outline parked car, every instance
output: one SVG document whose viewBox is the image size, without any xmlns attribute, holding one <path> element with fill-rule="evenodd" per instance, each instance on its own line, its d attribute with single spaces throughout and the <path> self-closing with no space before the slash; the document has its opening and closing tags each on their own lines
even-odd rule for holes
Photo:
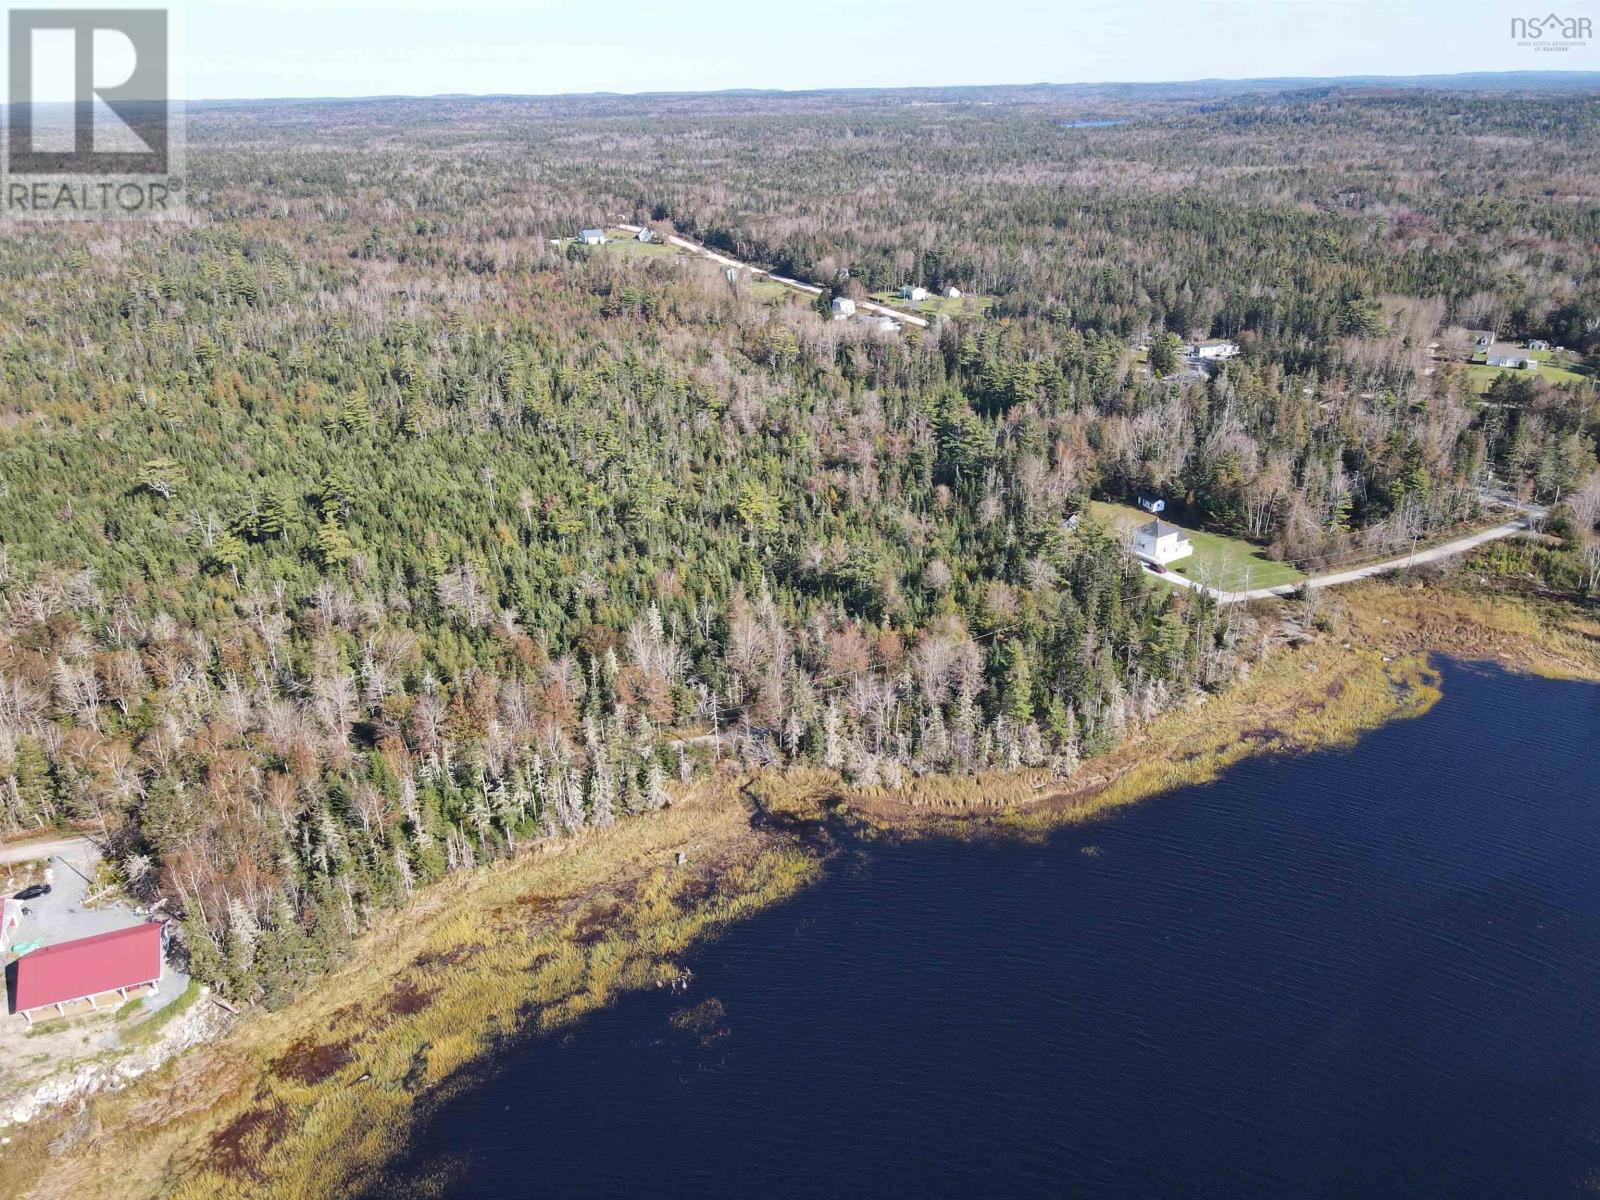
<svg viewBox="0 0 1600 1200">
<path fill-rule="evenodd" d="M 1167 567 L 1163 564 L 1156 562 L 1151 562 L 1147 564 L 1150 570 L 1161 575 L 1167 573 Z"/>
<path fill-rule="evenodd" d="M 40 883 L 29 886 L 17 893 L 14 898 L 20 901 L 34 900 L 50 894 L 52 889 L 50 884 Z"/>
</svg>

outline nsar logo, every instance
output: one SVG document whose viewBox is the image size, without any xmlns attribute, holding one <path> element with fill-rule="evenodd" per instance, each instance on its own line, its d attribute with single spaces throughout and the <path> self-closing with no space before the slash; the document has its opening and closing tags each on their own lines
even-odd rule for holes
<svg viewBox="0 0 1600 1200">
<path fill-rule="evenodd" d="M 1589 17 L 1565 17 L 1553 12 L 1541 17 L 1516 17 L 1511 19 L 1511 37 L 1518 42 L 1538 49 L 1565 50 L 1583 46 L 1592 34 L 1592 23 Z"/>
</svg>

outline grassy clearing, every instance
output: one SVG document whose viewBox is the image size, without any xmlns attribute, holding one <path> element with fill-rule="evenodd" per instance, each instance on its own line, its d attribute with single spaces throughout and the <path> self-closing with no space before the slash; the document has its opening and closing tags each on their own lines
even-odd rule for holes
<svg viewBox="0 0 1600 1200">
<path fill-rule="evenodd" d="M 610 228 L 605 231 L 608 240 L 603 248 L 610 251 L 652 257 L 671 257 L 683 252 L 678 248 L 671 246 L 661 241 L 639 242 L 635 234 L 621 229 Z"/>
<path fill-rule="evenodd" d="M 958 298 L 950 298 L 935 294 L 925 300 L 915 303 L 901 298 L 896 290 L 869 294 L 872 300 L 899 310 L 926 316 L 939 315 L 954 319 L 980 316 L 995 304 L 995 298 L 991 296 L 973 295 L 964 295 Z"/>
<path fill-rule="evenodd" d="M 1185 530 L 1195 549 L 1193 555 L 1171 565 L 1170 569 L 1188 578 L 1222 586 L 1230 591 L 1298 583 L 1305 578 L 1305 574 L 1289 563 L 1272 560 L 1262 548 L 1244 540 L 1204 531 Z M 1116 529 L 1130 522 L 1142 525 L 1153 519 L 1150 513 L 1128 505 L 1096 501 L 1090 504 L 1094 516 Z"/>
<path fill-rule="evenodd" d="M 790 301 L 806 304 L 814 303 L 816 298 L 764 276 L 747 276 L 741 276 L 740 289 L 751 297 L 765 302 L 782 304 Z"/>
<path fill-rule="evenodd" d="M 1529 356 L 1541 364 L 1537 371 L 1515 370 L 1503 367 L 1492 367 L 1485 364 L 1481 354 L 1464 367 L 1473 390 L 1480 395 L 1485 394 L 1500 375 L 1529 376 L 1541 379 L 1550 384 L 1559 384 L 1581 382 L 1592 378 L 1584 372 L 1566 367 L 1550 365 L 1553 355 L 1552 351 L 1530 351 Z"/>
</svg>

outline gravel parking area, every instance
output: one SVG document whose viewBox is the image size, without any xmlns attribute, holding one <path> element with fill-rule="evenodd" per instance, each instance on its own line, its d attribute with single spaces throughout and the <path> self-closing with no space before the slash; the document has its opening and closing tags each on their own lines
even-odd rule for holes
<svg viewBox="0 0 1600 1200">
<path fill-rule="evenodd" d="M 13 946 L 38 941 L 46 946 L 125 928 L 150 919 L 150 914 L 122 904 L 85 906 L 99 855 L 87 841 L 53 848 L 59 851 L 43 861 L 53 890 L 46 896 L 24 902 L 27 912 L 12 939 Z M 151 1011 L 159 1009 L 183 993 L 190 979 L 168 963 L 158 992 L 147 994 L 144 1006 Z"/>
</svg>

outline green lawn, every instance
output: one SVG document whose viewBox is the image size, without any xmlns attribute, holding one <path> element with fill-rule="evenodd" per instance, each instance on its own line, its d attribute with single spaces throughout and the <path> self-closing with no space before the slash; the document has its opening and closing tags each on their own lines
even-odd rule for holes
<svg viewBox="0 0 1600 1200">
<path fill-rule="evenodd" d="M 643 243 L 639 242 L 634 234 L 618 229 L 610 228 L 605 231 L 608 239 L 604 249 L 648 256 L 670 256 L 680 253 L 679 249 L 658 241 Z"/>
<path fill-rule="evenodd" d="M 954 299 L 934 295 L 923 301 L 915 303 L 901 299 L 896 290 L 871 294 L 870 299 L 897 309 L 922 315 L 941 315 L 951 318 L 971 317 L 981 314 L 995 303 L 994 296 L 966 295 Z"/>
<path fill-rule="evenodd" d="M 780 304 L 791 301 L 806 303 L 814 303 L 814 297 L 764 276 L 747 276 L 742 279 L 740 286 L 751 296 L 764 301 Z"/>
<path fill-rule="evenodd" d="M 601 248 L 608 252 L 645 257 L 668 257 L 679 256 L 699 258 L 690 252 L 661 241 L 640 243 L 632 233 L 616 228 L 608 228 L 605 233 L 609 241 Z M 812 297 L 764 276 L 754 276 L 742 270 L 740 286 L 748 296 L 763 302 L 780 304 L 794 300 L 809 302 Z"/>
<path fill-rule="evenodd" d="M 1529 357 L 1541 363 L 1537 371 L 1532 372 L 1500 367 L 1490 367 L 1483 362 L 1484 354 L 1475 355 L 1473 361 L 1465 368 L 1469 378 L 1478 394 L 1485 394 L 1500 374 L 1527 375 L 1542 379 L 1551 384 L 1578 382 L 1590 378 L 1584 371 L 1548 365 L 1552 361 L 1553 351 L 1528 351 Z"/>
<path fill-rule="evenodd" d="M 1291 564 L 1270 559 L 1262 548 L 1244 540 L 1186 528 L 1186 535 L 1194 546 L 1194 554 L 1171 565 L 1168 569 L 1191 579 L 1204 578 L 1229 590 L 1269 587 L 1298 583 L 1306 576 Z M 1126 523 L 1145 524 L 1154 518 L 1150 514 L 1132 506 L 1096 501 L 1091 504 L 1092 516 L 1116 529 Z"/>
</svg>

